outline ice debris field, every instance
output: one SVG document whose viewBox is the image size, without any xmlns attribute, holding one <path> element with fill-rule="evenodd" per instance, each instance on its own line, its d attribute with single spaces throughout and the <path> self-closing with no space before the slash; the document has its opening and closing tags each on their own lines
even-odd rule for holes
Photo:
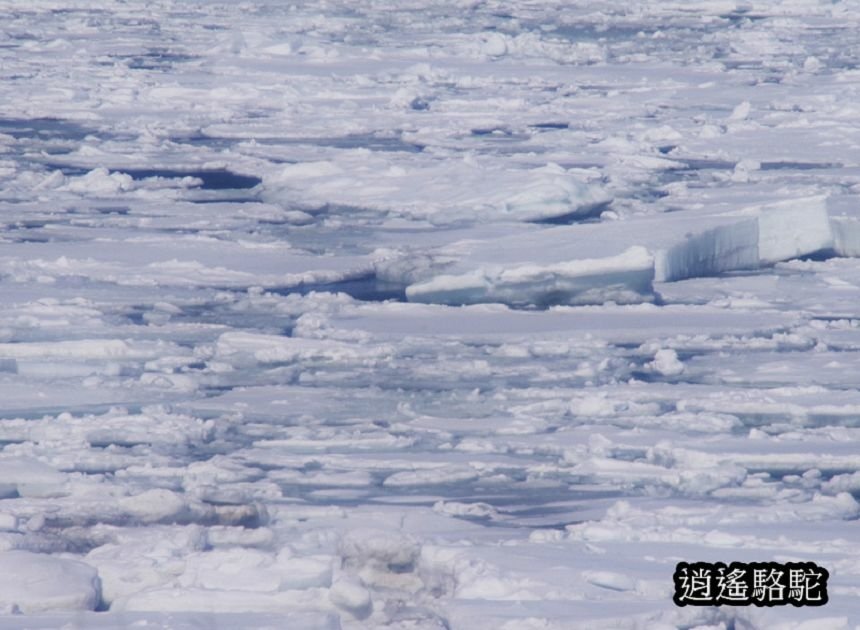
<svg viewBox="0 0 860 630">
<path fill-rule="evenodd" d="M 522 1 L 471 0 L 177 1 L 0 0 L 0 607 L 0 628 L 249 628 L 438 630 L 705 629 L 845 630 L 860 627 L 860 6 L 856 0 Z M 680 562 L 814 562 L 830 571 L 829 603 L 822 607 L 675 607 L 671 574 Z"/>
</svg>

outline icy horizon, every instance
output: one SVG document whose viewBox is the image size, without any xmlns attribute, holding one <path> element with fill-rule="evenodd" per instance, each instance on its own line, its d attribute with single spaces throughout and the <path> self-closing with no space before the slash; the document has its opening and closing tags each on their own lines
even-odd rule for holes
<svg viewBox="0 0 860 630">
<path fill-rule="evenodd" d="M 860 509 L 860 216 L 859 3 L 820 0 L 499 2 L 486 0 L 281 2 L 0 0 L 0 473 L 0 629 L 158 627 L 438 630 L 663 630 L 846 630 L 860 627 L 860 559 L 855 535 Z M 813 563 L 829 571 L 825 606 L 677 606 L 673 576 L 679 563 Z"/>
</svg>

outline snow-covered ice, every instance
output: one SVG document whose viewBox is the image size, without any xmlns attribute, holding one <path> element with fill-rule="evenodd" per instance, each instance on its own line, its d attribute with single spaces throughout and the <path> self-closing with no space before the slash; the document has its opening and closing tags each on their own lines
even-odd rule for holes
<svg viewBox="0 0 860 630">
<path fill-rule="evenodd" d="M 860 126 L 856 1 L 754 0 L 515 2 L 484 0 L 283 2 L 0 0 L 0 522 L 0 629 L 90 627 L 359 629 L 847 629 L 860 627 L 860 563 L 855 526 L 860 515 L 860 209 Z M 831 573 L 826 607 L 675 607 L 671 574 L 680 561 L 815 561 Z"/>
</svg>

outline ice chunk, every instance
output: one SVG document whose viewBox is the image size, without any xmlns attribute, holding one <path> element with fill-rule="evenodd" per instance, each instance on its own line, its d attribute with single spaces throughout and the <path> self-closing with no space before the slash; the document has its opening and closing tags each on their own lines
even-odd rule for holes
<svg viewBox="0 0 860 630">
<path fill-rule="evenodd" d="M 278 565 L 281 571 L 280 582 L 279 586 L 281 590 L 304 589 L 330 586 L 332 582 L 333 563 L 331 557 L 323 556 L 297 557 L 288 557 L 282 553 L 278 555 Z"/>
<path fill-rule="evenodd" d="M 481 502 L 473 503 L 465 503 L 453 501 L 437 501 L 433 506 L 433 510 L 438 513 L 452 516 L 481 519 L 495 518 L 498 514 L 497 509 L 486 503 Z"/>
<path fill-rule="evenodd" d="M 16 608 L 28 614 L 50 611 L 95 610 L 100 600 L 100 583 L 97 572 L 94 568 L 82 562 L 22 551 L 0 552 L 0 608 Z"/>
<path fill-rule="evenodd" d="M 854 217 L 836 216 L 831 218 L 831 227 L 833 231 L 835 252 L 839 255 L 849 257 L 855 257 L 860 256 L 860 220 Z"/>
<path fill-rule="evenodd" d="M 372 613 L 373 607 L 372 599 L 368 590 L 358 582 L 350 579 L 341 579 L 336 582 L 329 591 L 329 597 L 332 603 L 339 608 L 348 612 L 358 619 L 365 619 Z"/>
<path fill-rule="evenodd" d="M 564 217 L 571 218 L 587 216 L 606 206 L 612 200 L 605 193 L 565 175 L 555 175 L 547 174 L 530 183 L 520 192 L 514 194 L 504 202 L 504 211 L 514 219 L 537 221 Z"/>
<path fill-rule="evenodd" d="M 409 301 L 449 304 L 472 304 L 486 302 L 500 302 L 515 305 L 585 304 L 612 301 L 619 303 L 641 302 L 649 299 L 652 293 L 653 258 L 643 247 L 633 247 L 618 255 L 601 259 L 584 259 L 547 265 L 531 264 L 507 268 L 500 266 L 488 265 L 470 273 L 455 275 L 441 275 L 409 286 L 406 291 Z"/>
<path fill-rule="evenodd" d="M 658 250 L 655 259 L 655 278 L 660 281 L 672 281 L 695 277 L 711 275 L 726 271 L 756 268 L 759 262 L 758 247 L 759 237 L 758 224 L 755 219 L 746 219 L 734 220 L 730 219 L 716 222 L 715 226 L 699 231 L 691 231 L 684 234 L 666 247 Z"/>
<path fill-rule="evenodd" d="M 341 153 L 336 161 L 307 162 L 285 166 L 279 172 L 267 174 L 264 179 L 263 198 L 277 203 L 288 197 L 312 206 L 337 205 L 349 206 L 417 219 L 427 219 L 438 225 L 461 223 L 464 218 L 483 222 L 506 221 L 539 221 L 590 216 L 613 199 L 600 185 L 581 179 L 581 174 L 552 162 L 533 168 L 503 168 L 482 158 L 470 156 L 462 161 L 443 162 L 421 153 L 402 155 L 395 166 L 385 157 L 357 150 Z"/>
<path fill-rule="evenodd" d="M 385 348 L 363 348 L 359 346 L 338 341 L 310 339 L 298 337 L 287 337 L 240 332 L 231 332 L 220 335 L 216 346 L 218 358 L 233 361 L 246 357 L 261 363 L 281 363 L 308 360 L 319 360 L 344 361 L 377 356 L 386 352 Z"/>
<path fill-rule="evenodd" d="M 761 264 L 769 264 L 834 248 L 834 237 L 825 196 L 815 197 L 772 204 L 758 208 L 759 252 L 759 260 Z"/>
<path fill-rule="evenodd" d="M 482 34 L 480 48 L 483 53 L 490 57 L 499 57 L 505 55 L 508 51 L 505 35 L 498 33 Z"/>
<path fill-rule="evenodd" d="M 747 119 L 751 111 L 751 105 L 749 101 L 744 101 L 736 106 L 729 117 L 729 121 L 741 121 Z"/>
<path fill-rule="evenodd" d="M 281 573 L 275 567 L 271 554 L 249 549 L 236 548 L 230 549 L 208 551 L 194 554 L 187 558 L 185 572 L 177 579 L 183 587 L 215 590 L 259 592 L 275 592 L 280 590 Z"/>
<path fill-rule="evenodd" d="M 111 173 L 105 168 L 99 167 L 80 177 L 75 178 L 66 185 L 66 189 L 72 192 L 97 196 L 113 195 L 133 189 L 134 185 L 133 177 L 125 173 Z"/>
<path fill-rule="evenodd" d="M 49 466 L 37 460 L 26 457 L 0 458 L 0 496 L 12 496 L 16 493 L 23 497 L 39 497 L 44 498 L 66 496 L 68 493 L 66 476 Z"/>
<path fill-rule="evenodd" d="M 137 495 L 124 498 L 119 502 L 122 509 L 128 513 L 147 523 L 163 521 L 175 518 L 183 512 L 187 506 L 186 501 L 178 494 L 166 489 L 151 489 Z"/>
<path fill-rule="evenodd" d="M 646 365 L 654 371 L 665 376 L 674 376 L 683 373 L 684 369 L 684 365 L 678 358 L 676 351 L 671 349 L 660 349 L 655 353 L 654 360 Z"/>
<path fill-rule="evenodd" d="M 339 549 L 345 565 L 359 569 L 370 565 L 380 568 L 386 568 L 392 570 L 403 571 L 413 567 L 420 553 L 420 545 L 410 537 L 390 531 L 371 529 L 357 529 L 348 533 L 342 538 Z"/>
<path fill-rule="evenodd" d="M 467 466 L 444 466 L 446 467 L 401 471 L 393 474 L 386 478 L 382 485 L 389 487 L 413 487 L 449 484 L 464 483 L 476 480 L 478 476 L 475 470 Z"/>
</svg>

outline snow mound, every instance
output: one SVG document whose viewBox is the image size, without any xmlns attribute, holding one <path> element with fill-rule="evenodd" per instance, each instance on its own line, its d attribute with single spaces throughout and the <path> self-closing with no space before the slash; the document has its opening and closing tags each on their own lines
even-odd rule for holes
<svg viewBox="0 0 860 630">
<path fill-rule="evenodd" d="M 100 583 L 97 572 L 94 568 L 82 562 L 23 551 L 8 551 L 0 553 L 0 608 L 15 610 L 28 614 L 50 611 L 95 610 L 100 600 Z"/>
</svg>

